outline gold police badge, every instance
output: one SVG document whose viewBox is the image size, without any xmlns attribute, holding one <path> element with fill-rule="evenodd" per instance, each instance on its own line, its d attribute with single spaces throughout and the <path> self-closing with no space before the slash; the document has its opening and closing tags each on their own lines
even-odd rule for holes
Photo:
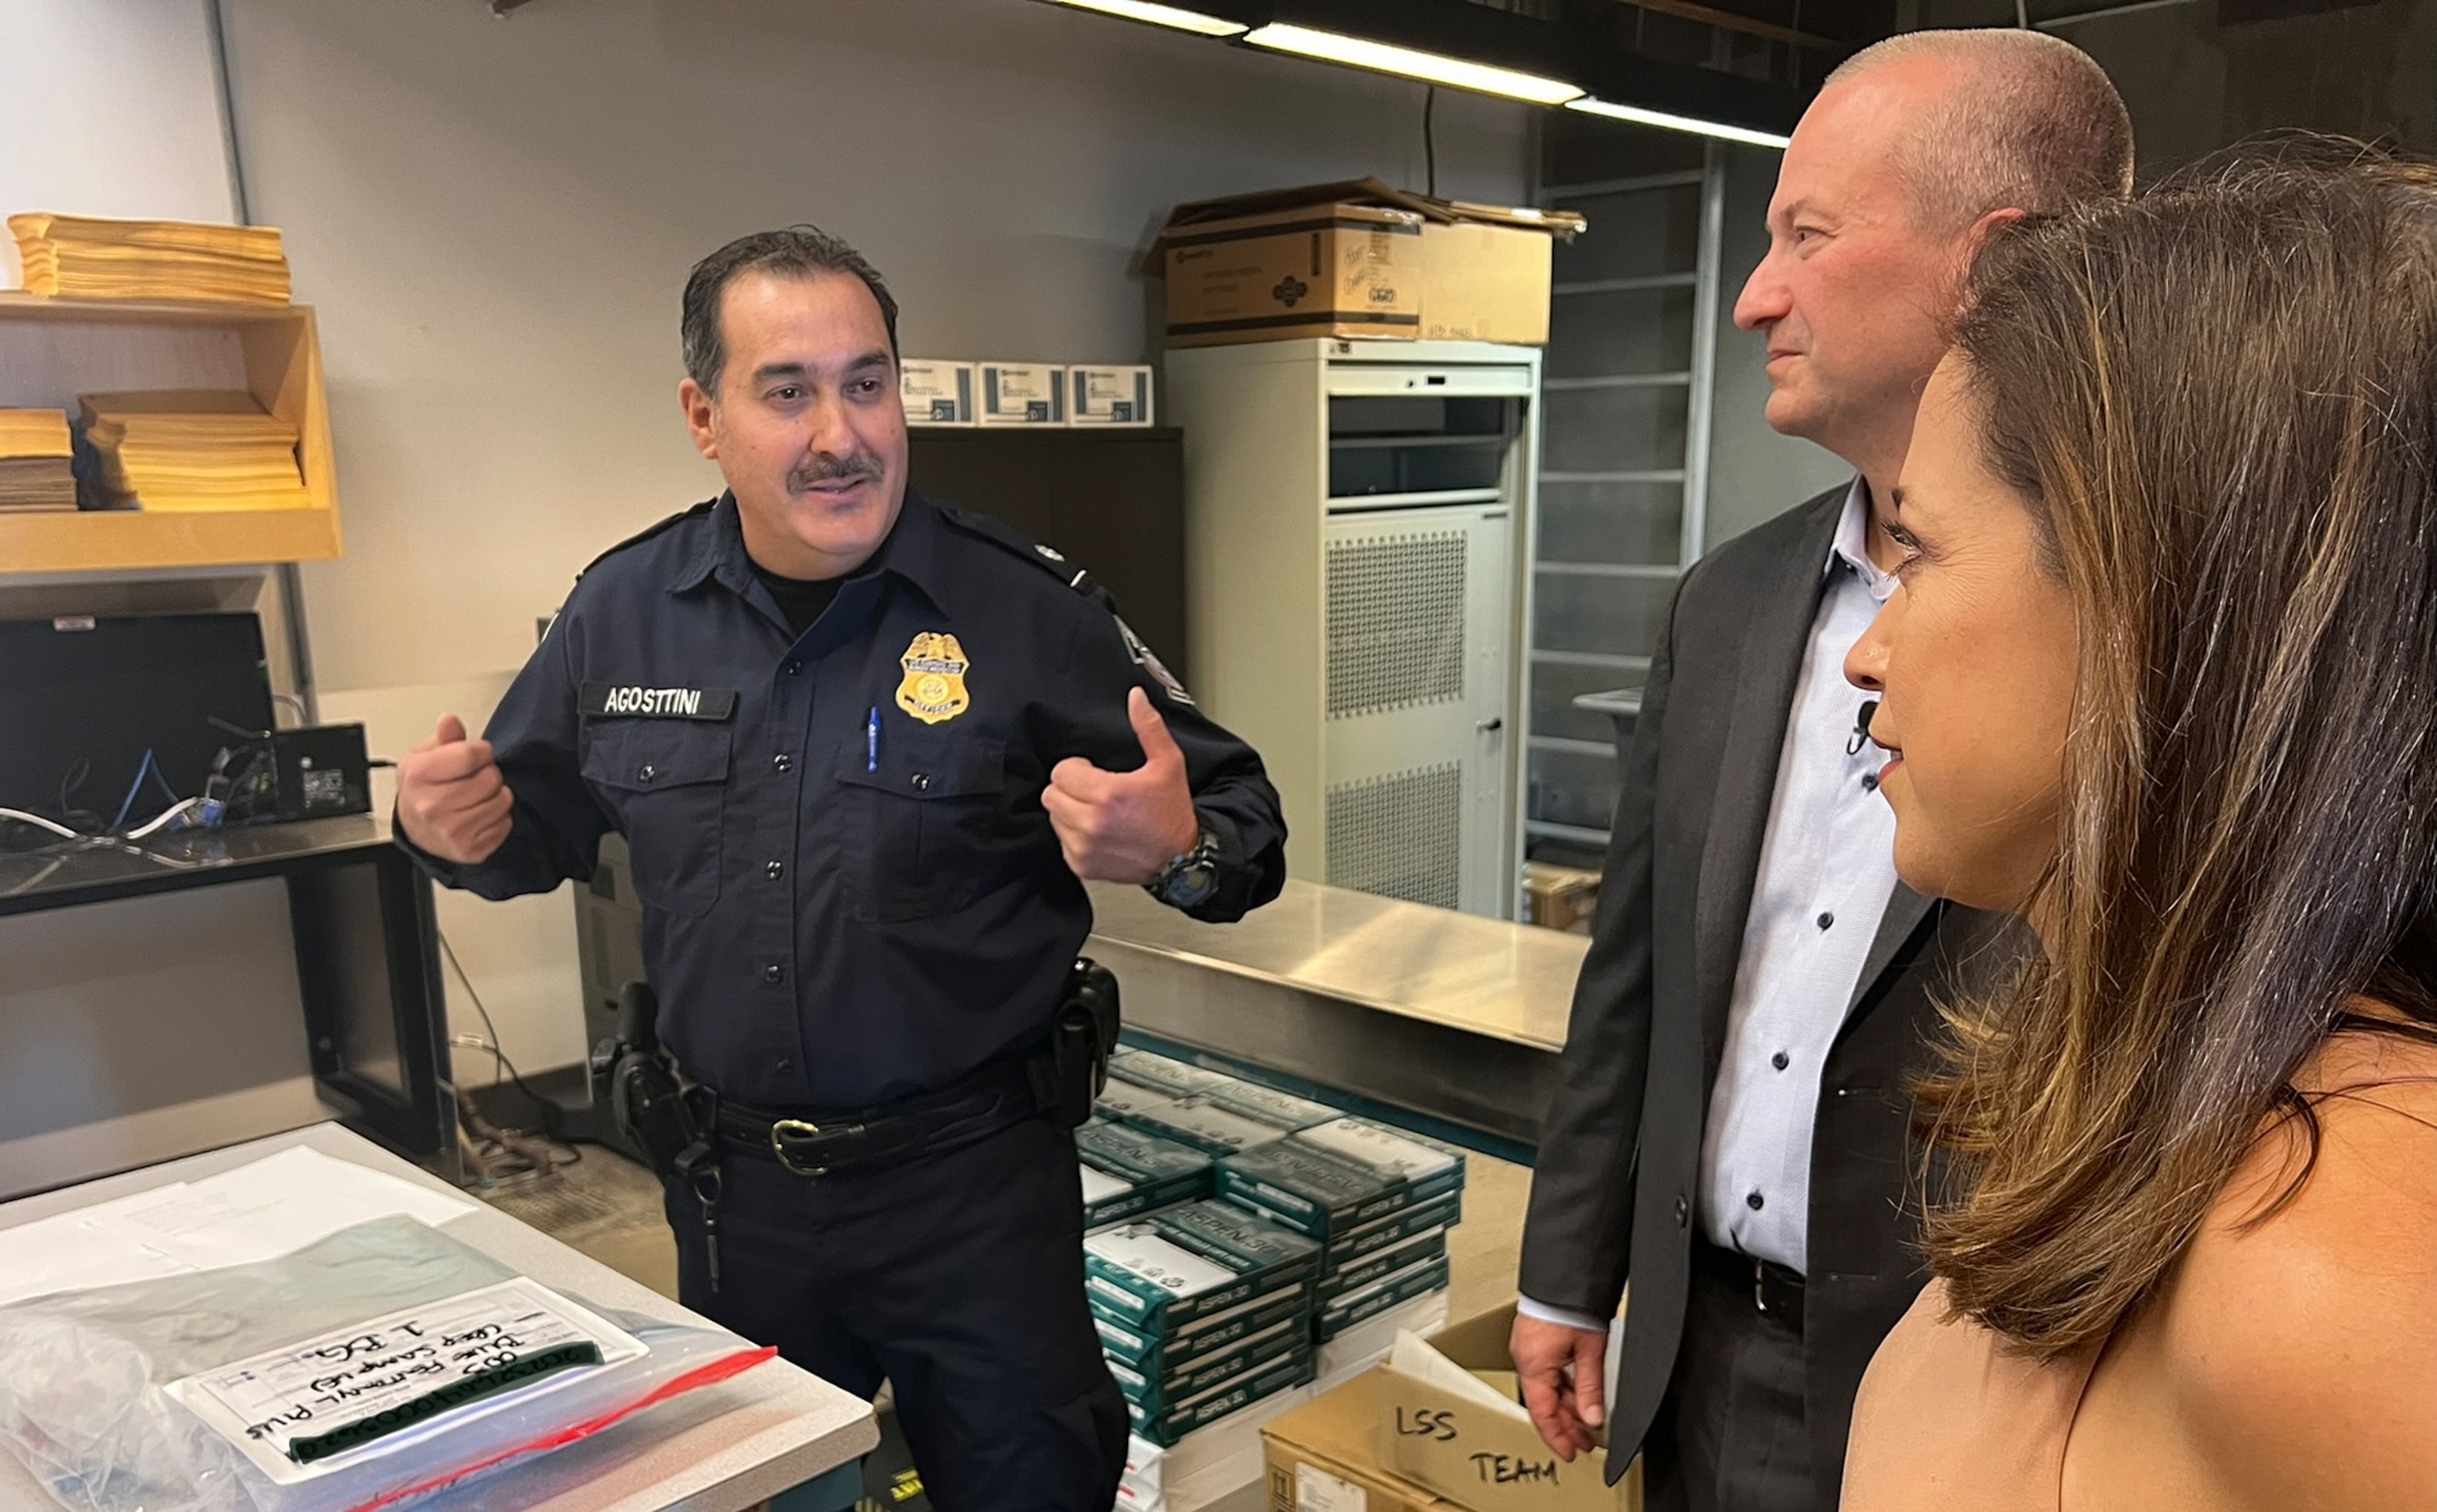
<svg viewBox="0 0 2437 1512">
<path fill-rule="evenodd" d="M 899 708 L 926 724 L 938 724 L 956 717 L 970 708 L 970 696 L 962 677 L 971 666 L 955 635 L 924 631 L 915 636 L 901 662 L 905 674 L 895 697 Z"/>
</svg>

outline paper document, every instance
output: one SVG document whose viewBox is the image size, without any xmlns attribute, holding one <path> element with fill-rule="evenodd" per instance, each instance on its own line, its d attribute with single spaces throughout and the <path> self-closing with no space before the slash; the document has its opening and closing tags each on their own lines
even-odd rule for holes
<svg viewBox="0 0 2437 1512">
<path fill-rule="evenodd" d="M 361 1222 L 399 1214 L 437 1226 L 479 1208 L 479 1203 L 298 1146 L 196 1182 L 174 1184 L 0 1231 L 0 1305 L 67 1289 L 86 1289 L 275 1258 Z"/>
<path fill-rule="evenodd" d="M 528 1278 L 522 1278 L 398 1311 L 170 1382 L 167 1393 L 242 1450 L 252 1463 L 277 1483 L 290 1484 L 409 1447 L 430 1432 L 529 1400 L 598 1367 L 642 1355 L 645 1345 L 594 1313 Z"/>
</svg>

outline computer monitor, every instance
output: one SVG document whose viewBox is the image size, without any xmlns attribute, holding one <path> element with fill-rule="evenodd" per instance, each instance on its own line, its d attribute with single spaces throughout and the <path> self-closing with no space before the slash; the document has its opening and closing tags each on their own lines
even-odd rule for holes
<svg viewBox="0 0 2437 1512">
<path fill-rule="evenodd" d="M 261 624 L 253 612 L 0 621 L 0 804 L 89 830 L 124 817 L 130 825 L 158 814 L 177 799 L 200 796 L 217 752 L 239 738 L 229 727 L 256 733 L 273 727 L 273 710 Z M 15 849 L 33 839 L 24 826 L 0 825 L 0 846 Z M 164 781 L 136 781 L 149 750 Z"/>
</svg>

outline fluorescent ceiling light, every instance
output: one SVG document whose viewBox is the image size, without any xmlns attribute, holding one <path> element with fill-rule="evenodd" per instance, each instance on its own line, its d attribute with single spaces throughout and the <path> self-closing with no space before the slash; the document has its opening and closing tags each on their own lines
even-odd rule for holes
<svg viewBox="0 0 2437 1512">
<path fill-rule="evenodd" d="M 1055 0 L 1061 4 L 1139 22 L 1148 23 L 1211 37 L 1232 38 L 1249 29 L 1244 24 L 1148 0 Z"/>
<path fill-rule="evenodd" d="M 1569 108 L 1590 114 L 1660 128 L 1687 132 L 1751 145 L 1782 149 L 1790 144 L 1789 136 L 1632 106 L 1616 104 L 1592 97 L 1579 97 L 1565 102 Z"/>
<path fill-rule="evenodd" d="M 1431 53 L 1291 25 L 1271 24 L 1254 30 L 1240 40 L 1250 44 L 1407 77 L 1431 83 L 1511 97 L 1545 106 L 1577 99 L 1585 91 L 1569 83 Z"/>
</svg>

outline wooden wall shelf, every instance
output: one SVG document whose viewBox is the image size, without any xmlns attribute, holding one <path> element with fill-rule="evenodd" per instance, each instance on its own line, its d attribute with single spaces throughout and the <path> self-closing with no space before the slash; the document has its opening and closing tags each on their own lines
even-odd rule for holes
<svg viewBox="0 0 2437 1512">
<path fill-rule="evenodd" d="M 0 574 L 254 565 L 337 557 L 342 548 L 334 464 L 315 318 L 309 306 L 267 307 L 55 298 L 0 291 L 0 407 L 76 408 L 79 394 L 149 389 L 242 389 L 300 430 L 299 462 L 312 507 L 221 511 L 100 511 L 48 514 L 0 514 Z"/>
</svg>

